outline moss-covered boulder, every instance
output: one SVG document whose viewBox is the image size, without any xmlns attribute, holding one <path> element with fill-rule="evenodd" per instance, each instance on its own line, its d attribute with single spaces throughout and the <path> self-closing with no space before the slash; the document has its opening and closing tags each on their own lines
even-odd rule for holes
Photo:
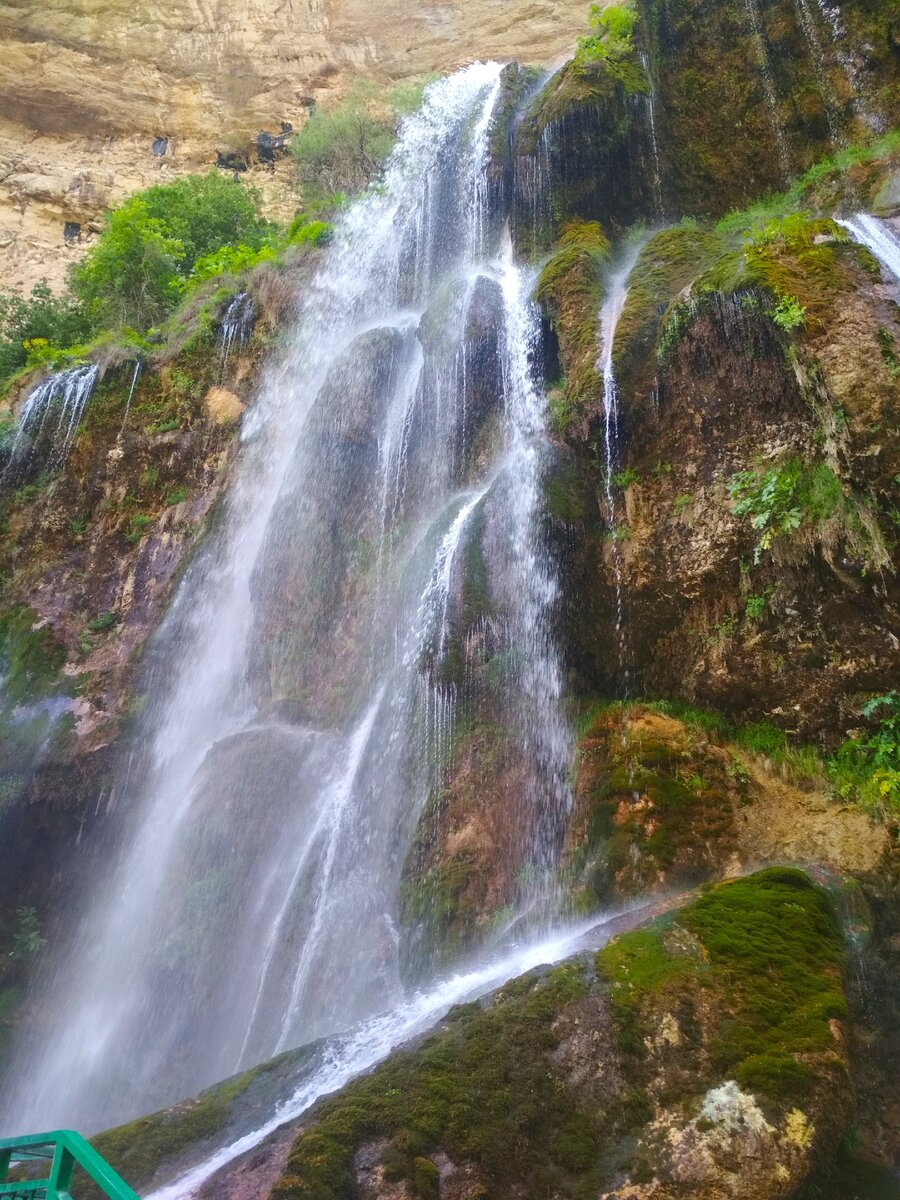
<svg viewBox="0 0 900 1200">
<path fill-rule="evenodd" d="M 654 925 L 619 937 L 597 955 L 581 955 L 561 966 L 513 981 L 485 1002 L 453 1010 L 437 1032 L 319 1104 L 308 1116 L 272 1195 L 276 1200 L 392 1197 L 557 1196 L 756 1198 L 792 1195 L 817 1163 L 831 1155 L 852 1115 L 852 1095 L 847 1074 L 841 936 L 828 895 L 798 871 L 772 870 L 714 888 Z"/>
<path fill-rule="evenodd" d="M 587 442 L 602 411 L 603 381 L 598 364 L 600 351 L 598 317 L 604 290 L 603 271 L 609 256 L 609 243 L 598 223 L 573 221 L 566 224 L 552 255 L 544 266 L 537 283 L 535 295 L 547 314 L 557 337 L 562 378 L 550 381 L 550 405 L 557 431 Z"/>
</svg>

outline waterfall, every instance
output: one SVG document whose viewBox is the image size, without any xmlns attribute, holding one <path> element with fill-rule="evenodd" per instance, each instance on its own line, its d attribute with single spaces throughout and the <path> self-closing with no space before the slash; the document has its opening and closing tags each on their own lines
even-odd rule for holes
<svg viewBox="0 0 900 1200">
<path fill-rule="evenodd" d="M 878 260 L 886 271 L 896 281 L 900 282 L 900 240 L 886 223 L 867 213 L 861 212 L 836 222 L 849 232 L 853 239 L 867 248 Z"/>
<path fill-rule="evenodd" d="M 616 328 L 627 298 L 627 282 L 643 244 L 639 242 L 631 247 L 625 261 L 608 279 L 606 296 L 599 317 L 600 351 L 604 393 L 603 402 L 603 434 L 605 461 L 605 503 L 615 585 L 615 625 L 624 695 L 628 696 L 630 689 L 629 655 L 626 637 L 621 562 L 621 550 L 618 536 L 614 478 L 620 466 L 618 416 L 618 393 L 614 365 L 614 345 Z"/>
<path fill-rule="evenodd" d="M 252 296 L 245 292 L 240 292 L 235 295 L 226 308 L 221 321 L 219 333 L 220 349 L 220 377 L 224 376 L 231 350 L 236 344 L 239 348 L 247 342 L 253 329 L 254 313 Z"/>
<path fill-rule="evenodd" d="M 95 363 L 55 373 L 30 391 L 22 406 L 8 464 L 4 474 L 16 472 L 38 457 L 42 457 L 46 466 L 57 469 L 65 461 L 87 404 L 99 379 L 99 368 Z"/>
<path fill-rule="evenodd" d="M 286 1122 L 295 1120 L 322 1097 L 341 1089 L 350 1080 L 384 1060 L 394 1049 L 435 1025 L 453 1005 L 469 1002 L 536 967 L 554 964 L 585 948 L 598 949 L 616 929 L 614 918 L 595 918 L 567 928 L 559 929 L 535 942 L 514 948 L 507 953 L 471 970 L 438 981 L 426 991 L 417 992 L 394 1010 L 379 1014 L 328 1043 L 318 1055 L 312 1067 L 291 1095 L 281 1102 L 273 1114 L 257 1128 L 222 1147 L 174 1181 L 150 1193 L 145 1200 L 184 1200 L 197 1192 L 218 1171 L 257 1146 Z"/>
<path fill-rule="evenodd" d="M 48 969 L 35 1003 L 52 1018 L 52 1032 L 36 1043 L 22 1036 L 1 1099 L 6 1124 L 49 1128 L 74 1124 L 89 1131 L 170 1102 L 285 1048 L 335 1033 L 404 1004 L 395 922 L 397 890 L 408 845 L 455 737 L 457 686 L 449 676 L 450 642 L 461 633 L 457 590 L 466 550 L 482 537 L 490 596 L 512 665 L 503 675 L 502 702 L 522 765 L 522 859 L 552 865 L 567 807 L 571 735 L 560 711 L 561 671 L 551 632 L 558 585 L 542 543 L 542 480 L 548 449 L 533 280 L 514 260 L 506 213 L 491 205 L 487 176 L 490 136 L 500 92 L 500 65 L 478 63 L 428 87 L 420 111 L 405 121 L 383 181 L 342 215 L 322 265 L 301 303 L 289 352 L 273 364 L 242 429 L 242 447 L 221 529 L 192 563 L 146 656 L 147 702 L 137 767 L 122 768 L 113 799 L 128 820 L 124 844 L 85 902 L 78 929 Z"/>
<path fill-rule="evenodd" d="M 662 197 L 662 178 L 656 124 L 656 101 L 655 88 L 650 68 L 649 57 L 647 53 L 642 50 L 640 57 L 643 69 L 648 82 L 649 88 L 646 98 L 648 121 L 648 125 L 650 133 L 654 167 L 654 191 L 657 217 L 661 220 L 664 216 L 664 207 Z"/>
<path fill-rule="evenodd" d="M 124 430 L 130 411 L 131 404 L 135 393 L 142 368 L 143 360 L 138 357 L 135 361 L 124 413 L 121 430 Z"/>
</svg>

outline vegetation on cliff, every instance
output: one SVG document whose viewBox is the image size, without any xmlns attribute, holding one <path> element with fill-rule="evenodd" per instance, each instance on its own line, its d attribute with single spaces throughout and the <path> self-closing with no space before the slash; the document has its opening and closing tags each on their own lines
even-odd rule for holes
<svg viewBox="0 0 900 1200">
<path fill-rule="evenodd" d="M 849 1114 L 844 1060 L 834 1024 L 847 1012 L 841 988 L 842 941 L 828 897 L 798 871 L 772 870 L 712 889 L 654 927 L 623 935 L 594 957 L 584 956 L 509 984 L 487 1002 L 453 1010 L 440 1030 L 317 1105 L 295 1143 L 273 1197 L 329 1200 L 354 1194 L 379 1195 L 395 1180 L 417 1197 L 434 1197 L 454 1177 L 473 1194 L 561 1195 L 574 1197 L 650 1179 L 675 1185 L 682 1169 L 675 1147 L 690 1140 L 694 1155 L 693 1196 L 714 1196 L 719 1170 L 706 1159 L 704 1142 L 739 1137 L 717 1089 L 744 1088 L 745 1106 L 762 1106 L 757 1126 L 774 1158 L 763 1170 L 767 1177 L 779 1165 L 784 1179 L 798 1185 L 810 1171 L 810 1148 L 840 1134 Z M 784 1135 L 791 1129 L 803 1132 L 799 1145 Z"/>
</svg>

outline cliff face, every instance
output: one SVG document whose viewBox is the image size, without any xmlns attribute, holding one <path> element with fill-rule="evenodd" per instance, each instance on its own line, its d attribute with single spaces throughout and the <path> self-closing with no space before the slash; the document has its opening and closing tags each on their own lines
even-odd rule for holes
<svg viewBox="0 0 900 1200">
<path fill-rule="evenodd" d="M 887 1065 L 897 1057 L 898 823 L 860 802 L 834 753 L 845 738 L 872 734 L 863 703 L 894 688 L 897 663 L 898 289 L 829 214 L 874 205 L 897 224 L 897 142 L 823 165 L 808 188 L 773 199 L 766 214 L 714 219 L 785 184 L 841 140 L 868 140 L 866 117 L 890 122 L 898 29 L 888 5 L 845 3 L 840 16 L 866 51 L 819 78 L 794 4 L 762 3 L 758 39 L 740 4 L 674 0 L 642 7 L 650 76 L 564 68 L 497 148 L 493 182 L 512 193 L 516 240 L 552 254 L 537 294 L 545 308 L 554 462 L 546 480 L 546 550 L 559 568 L 558 636 L 575 735 L 569 794 L 553 863 L 532 861 L 526 753 L 502 698 L 504 593 L 493 574 L 491 520 L 471 519 L 449 590 L 446 655 L 426 667 L 457 696 L 453 737 L 403 863 L 397 919 L 406 982 L 416 981 L 501 938 L 542 886 L 578 914 L 703 882 L 713 885 L 674 915 L 548 977 L 517 982 L 483 1007 L 454 1013 L 432 1041 L 398 1056 L 262 1148 L 246 1170 L 264 1172 L 254 1194 L 296 1197 L 608 1196 L 617 1200 L 794 1196 L 849 1129 L 872 1160 L 896 1162 L 900 1114 Z M 223 374 L 209 328 L 192 344 L 158 349 L 128 403 L 129 367 L 110 362 L 62 472 L 28 480 L 8 499 L 0 650 L 21 669 L 22 699 L 68 703 L 70 718 L 31 776 L 27 745 L 0 762 L 0 814 L 22 854 L 0 884 L 0 936 L 13 946 L 15 904 L 32 902 L 50 926 L 66 901 L 62 864 L 78 831 L 106 818 L 110 756 L 131 749 L 128 716 L 140 710 L 139 655 L 226 485 L 242 403 L 252 401 L 266 341 L 285 321 L 277 307 Z M 34 128 L 35 177 L 5 185 L 21 189 L 21 230 L 36 221 L 29 269 L 43 264 L 42 231 L 92 216 L 114 192 L 208 161 L 225 137 L 302 121 L 308 98 L 342 90 L 355 73 L 397 78 L 476 56 L 549 58 L 579 33 L 583 8 L 416 7 L 387 19 L 352 2 L 334 7 L 249 6 L 246 23 L 209 5 L 156 13 L 139 31 L 131 9 L 9 13 L 12 137 Z M 369 404 L 390 339 L 376 336 L 362 386 L 324 389 L 321 419 L 342 422 L 347 452 L 347 546 L 314 506 L 284 508 L 284 523 L 313 523 L 365 616 L 363 537 L 370 514 L 352 492 L 358 457 L 373 453 Z M 333 722 L 356 670 L 354 629 L 332 627 L 333 595 L 320 595 L 322 660 L 336 689 L 269 641 L 255 666 L 283 719 Z M 467 331 L 467 403 L 474 420 L 459 483 L 476 474 L 496 401 L 496 301 L 486 284 Z M 225 1129 L 248 1077 L 144 1125 L 175 1130 L 178 1155 Z M 599 312 L 624 261 L 633 263 L 611 353 L 619 393 L 617 442 L 606 459 Z M 48 183 L 40 163 L 80 163 L 96 151 L 110 173 Z M 19 1004 L 24 966 L 6 967 L 6 1019 L 41 1021 Z M 165 1153 L 139 1164 L 122 1156 L 136 1183 L 153 1178 Z M 291 617 L 292 594 L 274 597 L 268 631 Z M 106 1137 L 110 1151 L 140 1142 L 132 1126 Z M 630 241 L 621 234 L 641 215 L 655 227 Z M 316 562 L 296 561 L 287 579 L 312 578 Z M 833 900 L 784 861 L 830 882 Z M 765 864 L 779 864 L 748 880 L 720 882 Z M 115 84 L 129 55 L 129 100 Z M 160 159 L 150 153 L 154 137 L 170 139 Z M 280 177 L 258 170 L 276 198 Z"/>
<path fill-rule="evenodd" d="M 278 133 L 283 122 L 299 128 L 314 101 L 343 92 L 359 75 L 392 81 L 451 69 L 480 57 L 550 63 L 569 49 L 584 25 L 582 0 L 509 4 L 503 0 L 373 6 L 355 0 L 176 0 L 172 3 L 125 3 L 120 0 L 68 0 L 52 5 L 27 2 L 0 5 L 0 244 L 4 256 L 1 286 L 25 290 L 42 275 L 61 285 L 67 265 L 83 251 L 82 243 L 64 238 L 66 222 L 81 226 L 82 237 L 91 234 L 104 210 L 136 189 L 215 162 L 217 153 L 245 146 L 260 129 Z M 259 167 L 251 172 L 274 215 L 289 202 L 289 167 L 275 173 Z"/>
</svg>

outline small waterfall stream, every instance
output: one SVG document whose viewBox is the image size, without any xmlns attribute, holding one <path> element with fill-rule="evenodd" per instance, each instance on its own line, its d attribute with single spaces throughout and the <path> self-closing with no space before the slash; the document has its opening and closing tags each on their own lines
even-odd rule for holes
<svg viewBox="0 0 900 1200">
<path fill-rule="evenodd" d="M 239 292 L 228 304 L 222 317 L 219 331 L 220 353 L 220 377 L 224 377 L 231 351 L 235 346 L 242 347 L 248 340 L 252 331 L 254 319 L 253 298 L 247 292 Z"/>
<path fill-rule="evenodd" d="M 39 1045 L 22 1038 L 0 1104 L 15 1126 L 99 1128 L 174 1100 L 288 1047 L 335 1033 L 406 1003 L 398 962 L 396 896 L 406 848 L 455 737 L 456 686 L 445 678 L 463 550 L 479 535 L 508 660 L 501 697 L 522 759 L 523 860 L 551 866 L 567 808 L 571 734 L 560 710 L 561 672 L 551 632 L 558 585 L 541 541 L 542 477 L 548 452 L 533 279 L 515 263 L 505 213 L 492 207 L 487 180 L 489 140 L 500 90 L 500 65 L 476 64 L 430 86 L 419 112 L 405 122 L 382 184 L 343 214 L 320 272 L 304 296 L 290 353 L 274 365 L 242 432 L 243 449 L 224 524 L 187 573 L 147 656 L 148 700 L 138 762 L 123 765 L 112 801 L 128 812 L 129 831 L 118 859 L 85 903 L 80 929 L 46 972 L 39 1000 L 55 1031 Z M 495 341 L 477 371 L 470 330 L 479 313 Z"/>
<path fill-rule="evenodd" d="M 65 461 L 82 417 L 99 378 L 99 368 L 95 363 L 54 373 L 30 391 L 22 406 L 8 464 L 3 474 L 14 477 L 38 458 L 49 468 L 58 468 Z"/>
<path fill-rule="evenodd" d="M 616 328 L 626 302 L 628 279 L 639 255 L 642 243 L 637 241 L 630 249 L 625 259 L 607 280 L 606 296 L 599 316 L 600 338 L 600 362 L 603 380 L 603 435 L 605 462 L 605 505 L 615 584 L 615 621 L 620 671 L 623 683 L 623 694 L 628 697 L 630 690 L 629 656 L 626 633 L 621 565 L 621 551 L 617 521 L 616 484 L 615 477 L 620 467 L 618 412 L 618 388 L 615 377 L 614 350 Z"/>
<path fill-rule="evenodd" d="M 786 183 L 790 176 L 790 164 L 783 124 L 779 112 L 777 91 L 775 85 L 769 53 L 762 27 L 757 0 L 744 0 L 744 5 L 757 53 L 767 105 L 769 111 L 783 179 Z"/>
<path fill-rule="evenodd" d="M 867 213 L 861 212 L 850 217 L 838 219 L 837 223 L 844 227 L 857 242 L 865 246 L 875 256 L 885 269 L 896 281 L 900 281 L 900 239 L 886 223 Z"/>
</svg>

